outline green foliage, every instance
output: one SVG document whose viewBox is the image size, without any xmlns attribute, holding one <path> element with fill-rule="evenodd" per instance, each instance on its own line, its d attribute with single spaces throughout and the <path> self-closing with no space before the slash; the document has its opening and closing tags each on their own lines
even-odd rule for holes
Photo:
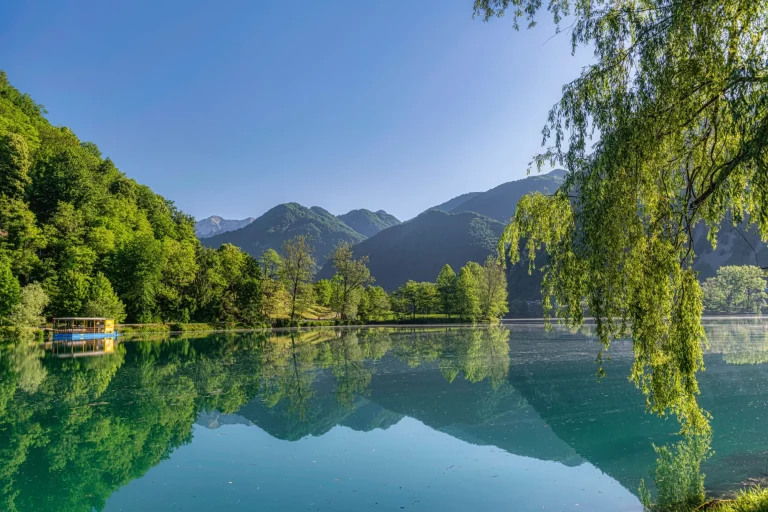
<svg viewBox="0 0 768 512">
<path fill-rule="evenodd" d="M 442 312 L 448 317 L 456 311 L 455 297 L 456 275 L 450 265 L 446 264 L 441 270 L 436 279 L 437 290 L 439 295 Z"/>
<path fill-rule="evenodd" d="M 282 257 L 273 249 L 268 249 L 262 253 L 259 262 L 262 268 L 263 281 L 262 286 L 262 315 L 266 318 L 270 318 L 276 316 L 281 313 L 284 306 L 285 292 L 281 279 L 283 263 Z"/>
<path fill-rule="evenodd" d="M 765 55 L 768 51 L 768 3 L 709 0 L 694 2 L 649 1 L 644 3 L 602 0 L 575 3 L 559 0 L 546 4 L 558 24 L 564 15 L 570 16 L 572 49 L 585 45 L 594 52 L 595 63 L 585 68 L 577 79 L 564 86 L 561 100 L 551 109 L 544 133 L 545 151 L 533 159 L 537 165 L 562 165 L 568 169 L 564 184 L 552 196 L 534 195 L 521 200 L 514 218 L 501 241 L 510 245 L 513 261 L 519 260 L 518 243 L 525 238 L 530 254 L 545 246 L 549 256 L 543 284 L 546 309 L 577 325 L 583 320 L 582 303 L 596 320 L 598 335 L 606 349 L 612 339 L 632 335 L 637 361 L 631 378 L 647 393 L 649 407 L 657 413 L 678 413 L 686 427 L 707 428 L 705 419 L 698 407 L 696 373 L 703 363 L 701 348 L 705 337 L 700 326 L 702 294 L 692 269 L 695 260 L 694 227 L 704 222 L 713 241 L 724 218 L 757 225 L 764 237 L 768 231 L 768 102 Z M 537 0 L 475 0 L 475 13 L 485 19 L 511 12 L 516 23 L 523 17 L 532 24 L 543 4 Z"/>
<path fill-rule="evenodd" d="M 434 314 L 438 312 L 440 308 L 440 299 L 436 283 L 424 282 L 420 283 L 410 280 L 393 292 L 391 298 L 392 311 L 401 317 L 409 315 L 414 318 L 418 315 L 425 315 Z"/>
<path fill-rule="evenodd" d="M 89 297 L 83 308 L 83 312 L 84 316 L 113 318 L 117 323 L 123 322 L 126 316 L 124 305 L 112 288 L 111 284 L 107 278 L 103 273 L 98 273 L 91 282 L 90 286 Z"/>
<path fill-rule="evenodd" d="M 335 311 L 341 315 L 343 320 L 354 319 L 356 315 L 361 293 L 364 287 L 375 282 L 367 265 L 368 257 L 355 258 L 350 243 L 342 242 L 336 248 L 332 256 L 333 266 L 336 272 L 334 280 L 336 287 L 335 299 L 333 302 Z"/>
<path fill-rule="evenodd" d="M 28 174 L 30 166 L 30 161 L 28 145 L 24 137 L 15 133 L 7 133 L 0 136 L 0 194 L 11 199 L 21 199 L 25 192 L 26 187 L 30 184 L 30 179 Z"/>
<path fill-rule="evenodd" d="M 330 306 L 332 292 L 332 288 L 330 280 L 325 279 L 321 279 L 314 283 L 314 287 L 316 300 L 319 305 L 326 307 Z"/>
<path fill-rule="evenodd" d="M 479 283 L 476 275 L 477 271 L 473 272 L 471 262 L 460 269 L 459 275 L 456 282 L 456 312 L 462 320 L 467 320 L 473 322 L 479 318 L 481 314 L 481 307 L 479 293 Z M 479 267 L 478 263 L 473 264 Z"/>
<path fill-rule="evenodd" d="M 729 314 L 738 313 L 760 313 L 766 306 L 766 280 L 765 273 L 761 268 L 754 266 L 724 266 L 717 270 L 717 275 L 706 280 L 702 286 L 705 307 L 708 312 Z"/>
<path fill-rule="evenodd" d="M 507 297 L 507 286 L 506 271 L 497 258 L 489 256 L 484 265 L 480 270 L 478 278 L 479 284 L 478 295 L 479 293 L 480 307 L 482 316 L 488 319 L 500 319 L 509 311 Z"/>
<path fill-rule="evenodd" d="M 689 434 L 673 446 L 654 446 L 657 456 L 655 471 L 653 477 L 657 490 L 656 500 L 652 500 L 649 492 L 642 481 L 639 493 L 645 510 L 650 511 L 677 512 L 689 512 L 696 509 L 705 499 L 704 479 L 705 475 L 701 473 L 701 465 L 711 454 L 711 434 L 698 435 L 694 434 Z"/>
<path fill-rule="evenodd" d="M 369 286 L 362 292 L 358 313 L 363 321 L 376 321 L 381 319 L 390 312 L 390 305 L 389 298 L 386 292 L 382 287 L 374 286 Z"/>
<path fill-rule="evenodd" d="M 73 316 L 100 311 L 108 316 L 123 317 L 135 322 L 233 319 L 237 322 L 254 323 L 260 314 L 261 278 L 258 266 L 244 263 L 245 272 L 229 273 L 227 258 L 247 262 L 246 256 L 237 249 L 240 257 L 203 250 L 195 236 L 193 219 L 181 212 L 169 201 L 123 175 L 109 159 L 104 159 L 96 144 L 80 141 L 69 129 L 52 126 L 43 116 L 43 109 L 9 84 L 5 74 L 0 73 L 0 251 L 3 260 L 0 277 L 0 316 L 8 315 L 13 294 L 2 288 L 15 289 L 18 284 L 41 283 L 51 300 L 45 311 L 47 315 Z M 4 272 L 8 263 L 16 286 Z"/>
<path fill-rule="evenodd" d="M 755 486 L 741 491 L 739 491 L 734 500 L 724 500 L 715 504 L 707 510 L 713 512 L 768 512 L 768 488 Z"/>
<path fill-rule="evenodd" d="M 310 284 L 315 270 L 315 261 L 313 255 L 314 250 L 310 244 L 307 236 L 299 235 L 283 243 L 282 250 L 282 261 L 281 276 L 290 297 L 290 313 L 289 317 L 292 321 L 305 310 L 311 303 L 312 288 Z"/>
<path fill-rule="evenodd" d="M 5 258 L 0 257 L 0 319 L 7 317 L 19 302 L 20 298 L 20 286 L 18 281 L 11 271 L 10 264 Z"/>
<path fill-rule="evenodd" d="M 53 316 L 83 316 L 86 303 L 89 299 L 91 291 L 90 279 L 89 276 L 76 270 L 67 270 L 58 276 L 56 284 L 48 283 L 55 291 L 52 298 L 51 312 Z"/>
<path fill-rule="evenodd" d="M 15 305 L 10 314 L 9 320 L 12 325 L 18 327 L 39 327 L 45 323 L 43 312 L 49 302 L 49 298 L 40 284 L 36 283 L 32 283 L 21 289 L 20 298 L 19 302 Z"/>
</svg>

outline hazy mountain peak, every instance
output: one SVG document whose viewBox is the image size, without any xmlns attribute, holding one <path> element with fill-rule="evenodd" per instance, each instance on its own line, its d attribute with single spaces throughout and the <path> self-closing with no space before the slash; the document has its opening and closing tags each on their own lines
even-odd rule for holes
<svg viewBox="0 0 768 512">
<path fill-rule="evenodd" d="M 201 239 L 210 237 L 218 234 L 235 230 L 250 224 L 256 218 L 250 217 L 240 220 L 223 219 L 222 217 L 215 215 L 209 217 L 196 222 L 195 229 L 196 236 Z"/>
</svg>

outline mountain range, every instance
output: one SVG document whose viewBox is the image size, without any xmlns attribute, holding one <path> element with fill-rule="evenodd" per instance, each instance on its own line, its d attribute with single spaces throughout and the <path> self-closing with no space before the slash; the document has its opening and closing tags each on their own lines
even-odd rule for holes
<svg viewBox="0 0 768 512">
<path fill-rule="evenodd" d="M 337 245 L 341 242 L 347 242 L 354 245 L 377 233 L 386 227 L 399 224 L 399 220 L 384 211 L 372 212 L 368 210 L 354 210 L 342 216 L 336 216 L 318 206 L 306 207 L 297 203 L 287 203 L 276 206 L 244 227 L 201 239 L 203 245 L 216 248 L 225 243 L 229 243 L 237 246 L 257 258 L 266 250 L 271 249 L 279 251 L 284 242 L 300 234 L 308 235 L 315 250 L 315 258 L 319 264 L 323 264 Z M 355 229 L 342 219 L 349 221 Z"/>
<path fill-rule="evenodd" d="M 242 227 L 201 239 L 204 245 L 215 247 L 230 242 L 257 257 L 268 248 L 279 250 L 283 242 L 298 234 L 310 234 L 316 251 L 315 256 L 319 267 L 318 278 L 331 278 L 334 270 L 327 260 L 334 247 L 342 241 L 352 244 L 356 256 L 369 256 L 369 266 L 377 284 L 390 291 L 410 280 L 433 282 L 442 267 L 448 262 L 456 271 L 469 261 L 481 262 L 496 251 L 496 243 L 505 225 L 513 215 L 518 201 L 524 195 L 532 192 L 553 193 L 562 183 L 566 171 L 555 170 L 546 174 L 535 175 L 502 184 L 485 192 L 472 192 L 463 194 L 431 208 L 412 219 L 401 223 L 398 219 L 384 211 L 356 210 L 336 216 L 319 207 L 308 208 L 296 203 L 279 205 Z M 714 275 L 720 266 L 738 264 L 768 265 L 768 248 L 756 233 L 724 222 L 718 235 L 716 249 L 708 242 L 704 226 L 698 227 L 694 236 L 697 259 L 695 267 L 701 280 Z M 528 275 L 527 264 L 518 264 L 508 270 L 510 298 L 528 300 L 540 299 L 541 272 Z M 535 266 L 540 269 L 547 256 Z M 219 225 L 230 226 L 221 218 Z"/>
<path fill-rule="evenodd" d="M 469 261 L 483 262 L 494 250 L 505 225 L 499 221 L 471 212 L 464 212 L 453 214 L 437 210 L 429 210 L 411 220 L 385 230 L 352 247 L 356 257 L 369 256 L 369 267 L 379 286 L 391 291 L 410 279 L 418 281 L 434 281 L 441 268 L 448 262 L 456 271 Z M 332 262 L 328 262 L 318 274 L 318 278 L 329 278 L 333 276 Z"/>
<path fill-rule="evenodd" d="M 427 210 L 411 220 L 401 223 L 398 219 L 384 211 L 354 210 L 337 217 L 319 207 L 308 208 L 296 203 L 280 204 L 239 229 L 218 233 L 210 237 L 201 238 L 202 244 L 214 248 L 226 243 L 234 244 L 256 257 L 269 248 L 279 250 L 283 242 L 299 234 L 311 235 L 319 267 L 318 279 L 332 277 L 333 269 L 327 260 L 335 246 L 342 241 L 352 244 L 356 256 L 369 256 L 369 266 L 377 284 L 390 291 L 411 279 L 419 281 L 433 281 L 442 267 L 447 263 L 457 270 L 469 261 L 483 261 L 496 250 L 496 243 L 506 223 L 513 214 L 518 200 L 525 194 L 535 191 L 551 193 L 562 183 L 564 171 L 555 171 L 506 183 L 487 191 L 463 194 Z M 533 279 L 521 297 L 519 289 L 515 295 L 521 298 L 538 298 L 538 279 Z M 512 271 L 521 273 L 518 280 L 511 276 L 510 282 L 524 282 L 531 281 L 526 270 L 521 267 Z"/>
</svg>

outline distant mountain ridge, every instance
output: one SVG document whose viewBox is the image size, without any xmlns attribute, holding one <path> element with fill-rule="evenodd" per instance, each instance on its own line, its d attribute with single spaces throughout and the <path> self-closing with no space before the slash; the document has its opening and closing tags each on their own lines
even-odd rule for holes
<svg viewBox="0 0 768 512">
<path fill-rule="evenodd" d="M 483 215 L 504 223 L 508 222 L 514 214 L 518 201 L 525 195 L 533 192 L 554 193 L 563 182 L 566 172 L 561 169 L 556 169 L 548 173 L 532 175 L 522 179 L 504 183 L 485 192 L 473 192 L 461 195 L 432 208 L 450 213 L 473 212 Z"/>
<path fill-rule="evenodd" d="M 443 266 L 447 263 L 457 270 L 469 261 L 483 262 L 495 249 L 497 240 L 504 228 L 504 224 L 472 212 L 452 214 L 435 210 L 429 210 L 406 222 L 389 228 L 354 246 L 353 251 L 357 257 L 368 256 L 371 273 L 376 279 L 375 283 L 390 291 L 411 279 L 418 281 L 433 281 Z M 318 278 L 330 278 L 333 274 L 332 264 L 328 262 L 319 274 Z"/>
<path fill-rule="evenodd" d="M 402 223 L 399 219 L 383 210 L 379 210 L 375 212 L 365 209 L 356 209 L 337 217 L 350 227 L 359 233 L 367 237 L 373 236 L 382 230 Z"/>
<path fill-rule="evenodd" d="M 390 291 L 410 280 L 433 281 L 444 264 L 449 263 L 456 271 L 469 261 L 483 262 L 488 255 L 495 254 L 497 241 L 505 225 L 513 215 L 520 198 L 532 192 L 553 193 L 563 182 L 567 171 L 557 169 L 545 174 L 538 174 L 502 184 L 487 191 L 462 194 L 428 210 L 405 223 L 381 210 L 356 209 L 336 217 L 320 207 L 307 208 L 296 203 L 279 205 L 243 227 L 201 240 L 205 246 L 217 247 L 223 243 L 233 243 L 257 257 L 268 248 L 279 250 L 283 242 L 298 234 L 309 234 L 316 249 L 316 260 L 322 268 L 317 278 L 330 278 L 334 268 L 326 261 L 334 248 L 341 240 L 353 244 L 356 256 L 369 256 L 369 266 L 377 284 Z M 711 276 L 723 265 L 750 265 L 768 266 L 768 247 L 754 230 L 733 227 L 726 221 L 721 226 L 716 250 L 708 243 L 704 226 L 698 226 L 694 234 L 696 261 L 694 267 L 701 281 Z M 508 268 L 510 299 L 540 299 L 541 269 L 546 260 L 546 254 L 537 257 L 536 271 L 529 275 L 527 263 L 523 262 Z"/>
<path fill-rule="evenodd" d="M 234 244 L 258 259 L 265 250 L 272 248 L 279 251 L 284 242 L 300 234 L 308 235 L 315 250 L 315 258 L 319 264 L 324 263 L 337 244 L 343 241 L 354 245 L 364 240 L 365 236 L 354 230 L 337 217 L 322 208 L 315 206 L 308 208 L 297 203 L 284 203 L 273 208 L 244 227 L 200 240 L 206 246 L 216 248 L 225 243 Z"/>
<path fill-rule="evenodd" d="M 223 219 L 222 217 L 214 215 L 196 222 L 195 227 L 195 233 L 198 238 L 207 238 L 218 234 L 235 230 L 246 226 L 256 219 L 253 217 L 249 217 L 245 219 L 239 220 Z"/>
<path fill-rule="evenodd" d="M 481 192 L 470 192 L 458 196 L 451 199 L 443 203 L 433 207 L 432 207 L 427 210 L 436 210 L 446 212 L 450 212 L 464 203 L 483 193 Z"/>
</svg>

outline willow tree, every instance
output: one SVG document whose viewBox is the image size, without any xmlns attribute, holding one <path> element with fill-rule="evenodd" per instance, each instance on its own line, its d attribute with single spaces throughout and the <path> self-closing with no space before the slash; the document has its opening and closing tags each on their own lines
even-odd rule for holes
<svg viewBox="0 0 768 512">
<path fill-rule="evenodd" d="M 702 293 L 692 266 L 695 258 L 693 228 L 705 223 L 712 243 L 723 219 L 757 225 L 764 238 L 768 233 L 768 51 L 768 1 L 738 0 L 552 0 L 546 4 L 558 27 L 567 19 L 573 52 L 585 45 L 594 51 L 595 62 L 564 87 L 561 100 L 552 108 L 543 131 L 543 150 L 532 162 L 536 167 L 562 165 L 569 171 L 561 188 L 551 196 L 536 194 L 522 199 L 499 244 L 511 247 L 511 261 L 519 261 L 519 243 L 522 239 L 530 261 L 544 247 L 549 255 L 543 283 L 546 310 L 575 325 L 582 322 L 584 304 L 597 323 L 597 332 L 605 348 L 615 338 L 632 335 L 635 357 L 631 379 L 645 391 L 650 410 L 663 414 L 671 411 L 682 418 L 684 431 L 707 423 L 697 406 L 696 372 L 703 365 Z M 487 20 L 511 13 L 516 28 L 521 20 L 533 26 L 542 7 L 542 0 L 475 0 L 475 15 Z"/>
</svg>

